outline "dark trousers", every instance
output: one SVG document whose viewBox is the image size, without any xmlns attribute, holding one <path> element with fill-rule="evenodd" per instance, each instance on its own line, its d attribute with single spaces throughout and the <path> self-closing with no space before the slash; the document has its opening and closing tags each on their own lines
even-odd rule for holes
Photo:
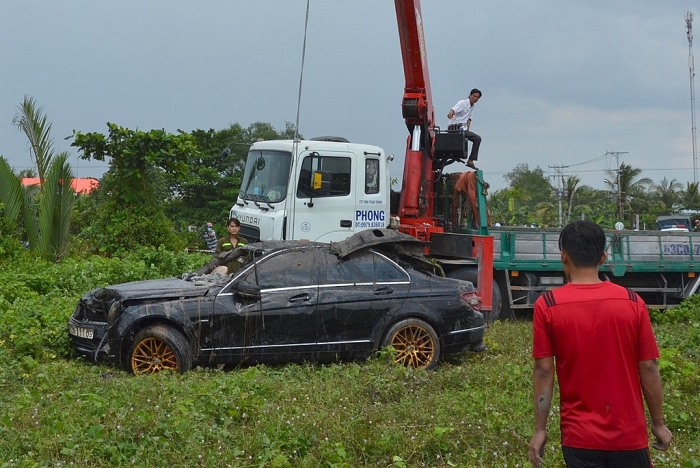
<svg viewBox="0 0 700 468">
<path fill-rule="evenodd" d="M 468 153 L 468 145 L 467 141 L 472 142 L 472 148 L 470 156 L 468 158 L 469 161 L 474 161 L 478 160 L 478 154 L 481 141 L 481 137 L 477 134 L 473 132 L 469 131 L 464 131 L 465 143 L 465 153 Z"/>
<path fill-rule="evenodd" d="M 652 466 L 648 448 L 636 450 L 618 451 L 607 451 L 575 448 L 563 446 L 562 451 L 566 464 L 568 468 L 649 468 Z"/>
</svg>

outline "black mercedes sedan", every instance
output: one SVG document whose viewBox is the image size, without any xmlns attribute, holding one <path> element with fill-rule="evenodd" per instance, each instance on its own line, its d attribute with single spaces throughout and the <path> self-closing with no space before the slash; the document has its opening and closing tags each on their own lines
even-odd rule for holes
<svg viewBox="0 0 700 468">
<path fill-rule="evenodd" d="M 483 349 L 484 317 L 476 308 L 478 301 L 473 283 L 442 277 L 438 268 L 422 256 L 424 245 L 413 237 L 385 228 L 358 233 L 341 242 L 331 244 L 295 241 L 260 242 L 241 247 L 245 265 L 232 275 L 210 274 L 126 283 L 93 290 L 82 297 L 68 324 L 72 347 L 78 354 L 94 362 L 109 362 L 139 375 L 168 370 L 183 372 L 196 365 L 212 366 L 229 364 L 351 360 L 368 358 L 382 347 L 393 346 L 395 362 L 419 368 L 433 368 L 443 354 Z"/>
</svg>

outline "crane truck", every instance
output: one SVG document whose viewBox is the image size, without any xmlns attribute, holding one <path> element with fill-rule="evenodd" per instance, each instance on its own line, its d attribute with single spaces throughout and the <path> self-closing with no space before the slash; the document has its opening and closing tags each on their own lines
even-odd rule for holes
<svg viewBox="0 0 700 468">
<path fill-rule="evenodd" d="M 427 242 L 426 254 L 435 260 L 448 276 L 471 281 L 476 285 L 481 308 L 492 320 L 510 318 L 518 311 L 532 308 L 537 297 L 545 291 L 563 285 L 565 280 L 558 247 L 559 230 L 500 227 L 490 226 L 486 203 L 487 185 L 480 170 L 460 174 L 444 174 L 446 166 L 466 160 L 463 134 L 459 132 L 443 131 L 436 125 L 428 69 L 420 0 L 395 0 L 395 5 L 405 79 L 401 113 L 408 130 L 401 192 L 393 193 L 390 182 L 390 165 L 393 157 L 377 146 L 350 142 L 342 137 L 327 136 L 303 140 L 257 141 L 249 148 L 240 193 L 229 214 L 241 222 L 241 234 L 250 241 L 305 239 L 324 242 L 340 241 L 360 230 L 393 227 Z M 700 236 L 691 233 L 608 231 L 608 259 L 601 267 L 601 276 L 637 291 L 651 307 L 666 308 L 695 293 L 700 283 Z"/>
<path fill-rule="evenodd" d="M 382 228 L 392 225 L 398 229 L 435 245 L 439 236 L 444 236 L 441 244 L 450 245 L 459 255 L 433 255 L 446 273 L 451 276 L 472 281 L 479 286 L 480 309 L 485 312 L 491 309 L 491 268 L 492 237 L 472 234 L 447 233 L 434 213 L 434 184 L 441 180 L 443 168 L 464 158 L 463 135 L 443 133 L 436 129 L 423 32 L 420 0 L 395 0 L 395 4 L 406 84 L 402 101 L 402 111 L 408 131 L 401 193 L 392 195 L 390 180 L 390 164 L 393 157 L 377 146 L 352 143 L 341 137 L 320 137 L 307 140 L 257 141 L 249 148 L 240 192 L 230 214 L 241 222 L 241 234 L 250 241 L 300 239 L 325 242 L 342 240 L 360 230 Z"/>
</svg>

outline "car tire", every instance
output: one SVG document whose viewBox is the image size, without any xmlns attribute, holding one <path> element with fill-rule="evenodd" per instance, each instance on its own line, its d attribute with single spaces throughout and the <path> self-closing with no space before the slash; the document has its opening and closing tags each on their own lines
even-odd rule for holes
<svg viewBox="0 0 700 468">
<path fill-rule="evenodd" d="M 190 369 L 192 362 L 192 352 L 186 339 L 180 332 L 169 326 L 159 324 L 147 327 L 137 333 L 129 355 L 129 364 L 131 372 L 135 375 L 151 374 L 167 370 L 183 373 Z"/>
<path fill-rule="evenodd" d="M 414 318 L 408 318 L 400 321 L 391 326 L 386 333 L 382 342 L 382 347 L 392 346 L 395 350 L 394 363 L 417 368 L 432 369 L 437 365 L 441 351 L 440 342 L 436 333 L 432 326 L 422 320 Z"/>
<path fill-rule="evenodd" d="M 488 317 L 488 322 L 494 322 L 497 320 L 505 320 L 510 318 L 510 308 L 504 305 L 501 290 L 497 282 L 493 279 L 492 286 L 492 309 Z M 472 282 L 476 288 L 478 281 L 478 273 L 476 269 L 470 268 L 463 268 L 454 271 L 447 275 L 448 277 Z"/>
</svg>

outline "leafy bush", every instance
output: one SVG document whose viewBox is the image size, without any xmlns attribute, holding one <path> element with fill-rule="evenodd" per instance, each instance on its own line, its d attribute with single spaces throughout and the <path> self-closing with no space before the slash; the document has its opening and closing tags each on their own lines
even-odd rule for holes
<svg viewBox="0 0 700 468">
<path fill-rule="evenodd" d="M 68 319 L 76 304 L 75 298 L 53 293 L 42 297 L 32 294 L 16 302 L 6 311 L 0 315 L 0 341 L 17 357 L 27 356 L 37 360 L 52 359 L 59 357 L 66 357 L 70 354 L 69 339 L 66 328 Z"/>
<path fill-rule="evenodd" d="M 26 357 L 40 361 L 68 356 L 70 352 L 67 330 L 67 322 L 81 296 L 92 289 L 120 283 L 171 276 L 180 276 L 182 272 L 198 268 L 209 259 L 208 255 L 171 252 L 163 247 L 157 248 L 141 247 L 132 252 L 125 254 L 120 258 L 106 258 L 92 255 L 84 259 L 70 258 L 59 264 L 49 263 L 25 252 L 21 262 L 5 262 L 0 269 L 0 277 L 4 278 L 0 285 L 0 342 L 5 350 L 17 359 Z"/>
<path fill-rule="evenodd" d="M 80 233 L 79 238 L 91 251 L 111 256 L 123 255 L 141 246 L 157 247 L 162 245 L 171 250 L 184 250 L 184 244 L 173 231 L 172 224 L 159 207 L 144 205 L 140 206 L 136 209 L 116 206 L 111 202 L 107 202 L 97 211 L 95 220 Z"/>
<path fill-rule="evenodd" d="M 683 323 L 700 322 L 700 295 L 693 295 L 678 305 L 672 308 L 663 311 L 655 310 L 650 310 L 651 319 L 654 324 L 676 324 Z"/>
<path fill-rule="evenodd" d="M 0 204 L 0 262 L 9 261 L 15 259 L 24 249 L 21 245 L 16 234 L 8 225 L 5 219 L 2 215 L 2 204 Z"/>
</svg>

